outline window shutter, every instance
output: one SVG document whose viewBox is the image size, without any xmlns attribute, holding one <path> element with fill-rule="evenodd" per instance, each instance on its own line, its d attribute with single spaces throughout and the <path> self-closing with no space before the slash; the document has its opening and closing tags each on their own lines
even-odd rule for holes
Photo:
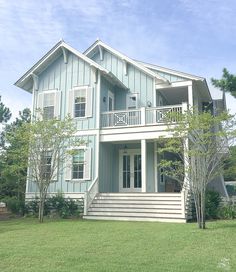
<svg viewBox="0 0 236 272">
<path fill-rule="evenodd" d="M 59 157 L 57 156 L 56 155 L 54 160 L 56 161 L 53 162 L 55 166 L 54 168 L 53 166 L 54 169 L 52 177 L 53 182 L 54 181 L 58 181 L 58 173 L 59 161 Z"/>
<path fill-rule="evenodd" d="M 70 155 L 68 154 L 65 159 L 65 180 L 70 180 L 68 181 L 72 180 L 72 155 Z"/>
<path fill-rule="evenodd" d="M 69 90 L 68 95 L 68 114 L 72 117 L 70 118 L 74 118 L 74 90 Z"/>
<path fill-rule="evenodd" d="M 92 117 L 92 110 L 93 102 L 92 104 L 93 100 L 92 102 L 93 94 L 93 88 L 89 87 L 88 86 L 86 93 L 86 117 Z"/>
<path fill-rule="evenodd" d="M 40 93 L 38 93 L 37 107 L 36 110 L 36 119 L 38 119 L 42 120 L 43 105 L 44 101 L 43 102 L 44 98 L 44 93 L 42 92 Z"/>
<path fill-rule="evenodd" d="M 61 91 L 57 91 L 55 92 L 54 107 L 54 117 L 60 119 L 61 102 Z"/>
<path fill-rule="evenodd" d="M 91 178 L 91 148 L 87 148 L 86 150 L 85 148 L 85 154 L 84 169 L 84 180 L 90 180 Z"/>
</svg>

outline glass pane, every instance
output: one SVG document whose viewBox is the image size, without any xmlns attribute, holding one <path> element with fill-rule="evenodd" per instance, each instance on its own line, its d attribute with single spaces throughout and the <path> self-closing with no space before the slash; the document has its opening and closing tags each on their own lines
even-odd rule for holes
<svg viewBox="0 0 236 272">
<path fill-rule="evenodd" d="M 112 111 L 113 109 L 113 100 L 110 96 L 109 99 L 109 109 L 107 110 Z"/>
<path fill-rule="evenodd" d="M 54 106 L 47 106 L 49 107 L 44 107 L 43 110 L 43 119 L 46 120 L 52 119 L 54 116 Z"/>
<path fill-rule="evenodd" d="M 78 150 L 77 152 L 73 157 L 73 163 L 83 162 L 84 160 L 84 150 Z"/>
</svg>

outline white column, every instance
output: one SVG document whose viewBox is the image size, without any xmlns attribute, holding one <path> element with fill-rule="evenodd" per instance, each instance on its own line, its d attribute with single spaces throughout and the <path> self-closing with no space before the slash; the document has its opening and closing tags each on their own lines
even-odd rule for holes
<svg viewBox="0 0 236 272">
<path fill-rule="evenodd" d="M 188 152 L 189 146 L 189 142 L 188 138 L 186 139 L 184 139 L 184 169 L 185 173 L 184 178 L 183 189 L 182 189 L 183 191 L 188 190 L 189 190 L 190 186 L 189 181 L 189 172 L 188 174 L 189 162 Z"/>
<path fill-rule="evenodd" d="M 147 176 L 146 172 L 147 160 L 146 143 L 146 139 L 142 139 L 141 142 L 141 160 L 142 164 L 141 162 L 142 179 L 142 192 L 146 192 L 146 176 Z"/>
<path fill-rule="evenodd" d="M 194 107 L 193 106 L 193 91 L 192 84 L 190 85 L 188 85 L 188 103 L 190 108 Z"/>
</svg>

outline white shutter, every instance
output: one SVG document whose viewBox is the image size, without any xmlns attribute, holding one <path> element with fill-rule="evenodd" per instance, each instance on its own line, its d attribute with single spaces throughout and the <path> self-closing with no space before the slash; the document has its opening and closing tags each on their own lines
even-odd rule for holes
<svg viewBox="0 0 236 272">
<path fill-rule="evenodd" d="M 72 155 L 68 154 L 65 159 L 65 173 L 64 171 L 65 180 L 72 180 Z"/>
<path fill-rule="evenodd" d="M 92 166 L 91 161 L 91 147 L 90 149 L 89 147 L 85 149 L 84 159 L 85 157 L 84 164 L 84 180 L 90 180 L 91 178 L 91 164 Z"/>
<path fill-rule="evenodd" d="M 92 99 L 93 97 L 93 89 L 92 87 L 88 87 L 86 93 L 86 111 L 85 116 L 88 117 L 92 117 L 93 103 Z"/>
<path fill-rule="evenodd" d="M 42 120 L 43 107 L 44 99 L 44 93 L 42 92 L 40 93 L 38 93 L 37 105 L 36 114 L 36 119 Z"/>
<path fill-rule="evenodd" d="M 68 95 L 68 104 L 67 102 L 68 108 L 68 114 L 72 117 L 70 118 L 74 118 L 74 90 L 69 90 Z"/>
<path fill-rule="evenodd" d="M 58 174 L 59 160 L 59 156 L 55 156 L 54 162 L 53 162 L 55 166 L 56 167 L 52 167 L 55 168 L 51 170 L 55 170 L 53 171 L 52 180 L 54 181 L 58 181 Z M 53 157 L 52 158 L 53 160 Z"/>
<path fill-rule="evenodd" d="M 55 92 L 54 103 L 54 117 L 60 119 L 61 103 L 61 91 L 57 91 Z"/>
</svg>

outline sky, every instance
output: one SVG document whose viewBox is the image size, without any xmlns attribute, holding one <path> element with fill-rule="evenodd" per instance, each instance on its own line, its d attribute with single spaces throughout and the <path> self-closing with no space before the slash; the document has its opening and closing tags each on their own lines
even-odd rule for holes
<svg viewBox="0 0 236 272">
<path fill-rule="evenodd" d="M 144 1 L 140 0 L 44 0 L 38 1 L 26 0 L 0 0 L 0 94 L 5 105 L 9 107 L 15 118 L 18 112 L 26 107 L 31 107 L 31 95 L 23 90 L 13 85 L 16 81 L 62 38 L 70 45 L 82 53 L 98 38 L 112 47 L 132 58 L 170 68 L 206 78 L 208 82 L 213 98 L 221 98 L 222 93 L 211 86 L 210 78 L 221 78 L 223 66 L 227 68 L 231 73 L 236 74 L 236 0 L 230 0 L 148 0 Z M 227 94 L 227 105 L 232 113 L 236 113 L 236 99 Z"/>
</svg>

